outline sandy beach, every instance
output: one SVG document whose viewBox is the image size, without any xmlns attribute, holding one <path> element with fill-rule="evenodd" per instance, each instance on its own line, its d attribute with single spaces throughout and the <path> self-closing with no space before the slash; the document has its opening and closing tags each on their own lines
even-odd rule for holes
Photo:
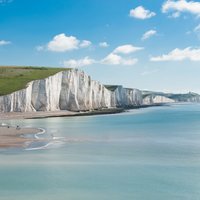
<svg viewBox="0 0 200 200">
<path fill-rule="evenodd" d="M 36 128 L 30 128 L 16 127 L 4 126 L 0 126 L 0 148 L 17 147 L 25 147 L 27 142 L 30 142 L 35 140 L 36 139 L 26 138 L 22 136 L 25 134 L 35 134 L 41 132 L 41 130 Z"/>
<path fill-rule="evenodd" d="M 124 109 L 118 108 L 112 108 L 110 109 L 106 109 L 90 111 L 79 112 L 63 111 L 51 111 L 45 112 L 47 111 L 35 112 L 14 112 L 4 113 L 0 113 L 0 120 L 20 119 L 31 119 L 40 118 L 57 117 L 64 117 L 81 116 L 95 115 L 106 114 L 110 114 L 119 113 L 124 111 Z"/>
<path fill-rule="evenodd" d="M 78 113 L 74 112 L 66 111 L 56 111 L 48 112 L 44 112 L 40 111 L 42 112 L 12 112 L 4 113 L 0 113 L 0 120 L 18 119 L 27 119 L 38 118 L 53 117 L 57 117 L 61 116 L 59 117 L 66 116 L 72 116 Z"/>
<path fill-rule="evenodd" d="M 24 113 L 16 112 L 4 113 L 0 113 L 0 122 L 3 122 L 3 120 L 7 120 L 18 119 L 22 120 L 25 119 L 36 119 L 40 118 L 59 117 L 65 117 L 82 116 L 95 115 L 106 114 L 110 114 L 119 113 L 125 111 L 122 109 L 102 109 L 104 110 L 99 110 L 83 112 L 78 112 L 62 111 L 42 112 L 28 112 Z M 42 131 L 38 128 L 29 128 L 19 127 L 21 128 L 6 126 L 0 126 L 0 148 L 19 147 L 25 147 L 27 143 L 29 143 L 35 140 L 37 139 L 26 138 L 22 136 L 25 134 L 35 134 L 40 132 Z"/>
</svg>

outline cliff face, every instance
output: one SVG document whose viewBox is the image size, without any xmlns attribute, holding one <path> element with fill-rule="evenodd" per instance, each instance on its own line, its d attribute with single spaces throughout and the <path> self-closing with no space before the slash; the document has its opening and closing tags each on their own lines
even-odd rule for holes
<svg viewBox="0 0 200 200">
<path fill-rule="evenodd" d="M 146 91 L 142 91 L 143 99 L 143 104 L 147 104 L 164 103 L 182 102 L 200 103 L 200 95 L 196 93 L 188 92 L 190 93 L 180 94 L 168 93 L 158 92 Z"/>
<path fill-rule="evenodd" d="M 71 70 L 73 71 L 62 72 L 61 84 L 61 88 L 59 98 L 59 108 L 62 110 L 70 110 L 74 111 L 85 110 L 97 109 L 102 108 L 111 107 L 111 100 L 110 91 L 106 89 L 103 85 L 98 82 L 93 80 L 83 72 L 81 72 L 77 70 Z"/>
<path fill-rule="evenodd" d="M 125 89 L 125 103 L 124 103 L 126 107 L 133 106 L 138 106 L 143 104 L 142 92 L 140 90 L 136 89 L 125 88 L 124 91 Z"/>
<path fill-rule="evenodd" d="M 99 109 L 100 108 L 121 107 L 137 105 L 142 105 L 142 95 L 140 91 L 136 89 L 126 89 L 121 86 L 114 91 L 110 91 L 103 85 L 98 82 L 93 80 L 83 72 L 76 70 L 70 70 L 61 72 L 42 80 L 38 80 L 30 82 L 27 86 L 27 88 L 15 92 L 9 95 L 0 96 L 0 112 L 19 112 L 42 111 L 46 111 L 67 110 L 74 111 Z"/>
<path fill-rule="evenodd" d="M 117 88 L 112 92 L 112 96 L 111 101 L 113 106 L 120 107 L 128 107 L 142 105 L 142 94 L 140 90 L 136 89 L 123 88 L 122 86 L 117 86 Z"/>
<path fill-rule="evenodd" d="M 196 103 L 200 103 L 200 95 L 196 93 L 188 92 L 190 93 L 182 94 L 173 94 L 169 95 L 169 99 L 170 98 L 176 101 L 177 102 L 189 102 Z"/>
<path fill-rule="evenodd" d="M 21 112 L 44 111 L 57 111 L 61 110 L 78 111 L 83 111 L 106 108 L 113 108 L 118 107 L 127 108 L 131 108 L 135 106 L 146 105 L 151 105 L 159 103 L 188 102 L 200 102 L 200 95 L 195 93 L 180 94 L 176 94 L 145 91 L 141 92 L 140 90 L 136 89 L 123 88 L 123 86 L 105 86 L 98 82 L 93 80 L 83 72 L 73 69 L 74 70 L 63 71 L 56 74 L 45 79 L 33 81 L 28 84 L 26 88 L 4 96 L 0 96 L 0 112 Z"/>
<path fill-rule="evenodd" d="M 176 102 L 174 100 L 163 96 L 157 95 L 150 95 L 146 97 L 143 99 L 143 104 L 146 105 L 151 105 L 161 103 L 172 103 Z"/>
</svg>

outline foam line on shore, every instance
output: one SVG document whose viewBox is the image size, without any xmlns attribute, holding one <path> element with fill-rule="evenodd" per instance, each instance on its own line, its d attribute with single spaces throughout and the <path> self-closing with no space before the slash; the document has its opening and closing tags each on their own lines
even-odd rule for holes
<svg viewBox="0 0 200 200">
<path fill-rule="evenodd" d="M 53 141 L 50 142 L 42 146 L 30 148 L 29 148 L 24 149 L 27 151 L 31 151 L 42 150 L 47 149 L 49 146 L 59 144 L 64 144 L 64 142 L 58 141 L 51 142 Z"/>
<path fill-rule="evenodd" d="M 45 134 L 46 130 L 42 128 L 37 128 L 42 131 L 40 132 L 39 132 L 34 135 L 35 139 L 40 139 L 39 135 L 41 135 Z"/>
<path fill-rule="evenodd" d="M 50 143 L 52 142 L 46 144 L 46 145 L 38 147 L 32 148 L 27 148 L 24 150 L 29 151 L 40 150 L 45 149 L 53 143 Z"/>
</svg>

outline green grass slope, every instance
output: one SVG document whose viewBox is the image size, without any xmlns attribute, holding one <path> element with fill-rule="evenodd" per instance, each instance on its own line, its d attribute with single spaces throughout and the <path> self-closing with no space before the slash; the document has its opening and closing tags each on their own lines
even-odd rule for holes
<svg viewBox="0 0 200 200">
<path fill-rule="evenodd" d="M 27 83 L 34 80 L 37 80 L 46 78 L 59 72 L 65 70 L 70 70 L 68 69 L 60 68 L 56 68 L 36 67 L 16 67 L 12 66 L 12 67 L 5 66 L 0 66 L 0 96 L 4 95 L 9 94 L 16 91 L 21 89 L 26 88 Z"/>
</svg>

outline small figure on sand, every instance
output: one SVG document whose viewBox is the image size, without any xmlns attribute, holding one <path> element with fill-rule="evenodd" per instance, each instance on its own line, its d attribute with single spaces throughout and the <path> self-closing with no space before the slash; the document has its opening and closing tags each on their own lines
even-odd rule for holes
<svg viewBox="0 0 200 200">
<path fill-rule="evenodd" d="M 17 125 L 16 130 L 20 130 L 21 129 L 19 125 Z"/>
</svg>

